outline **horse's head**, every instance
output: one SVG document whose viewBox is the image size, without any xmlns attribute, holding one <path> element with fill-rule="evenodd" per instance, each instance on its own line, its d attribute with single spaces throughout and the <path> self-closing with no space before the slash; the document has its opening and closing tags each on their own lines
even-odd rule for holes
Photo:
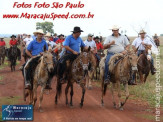
<svg viewBox="0 0 163 122">
<path fill-rule="evenodd" d="M 131 50 L 133 51 L 129 51 L 128 54 L 128 59 L 132 69 L 132 71 L 137 71 L 138 70 L 137 67 L 137 63 L 138 57 L 135 52 L 136 51 Z"/>
<path fill-rule="evenodd" d="M 53 63 L 53 54 L 52 56 L 51 52 L 46 50 L 46 46 L 44 46 L 44 51 L 42 55 L 43 61 L 43 62 L 47 68 L 47 69 L 49 72 L 53 72 L 54 68 Z"/>
<path fill-rule="evenodd" d="M 153 46 L 149 45 L 146 45 L 145 48 L 145 52 L 147 56 L 147 60 L 151 60 L 152 57 L 151 56 L 152 53 L 151 48 Z"/>
</svg>

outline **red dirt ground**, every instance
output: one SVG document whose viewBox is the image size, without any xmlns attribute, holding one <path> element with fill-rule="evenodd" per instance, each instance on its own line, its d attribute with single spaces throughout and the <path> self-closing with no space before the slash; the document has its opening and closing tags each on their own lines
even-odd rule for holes
<svg viewBox="0 0 163 122">
<path fill-rule="evenodd" d="M 80 108 L 79 105 L 81 97 L 81 89 L 78 85 L 74 84 L 74 93 L 73 102 L 74 106 L 70 107 L 65 105 L 65 98 L 64 91 L 65 85 L 63 85 L 62 94 L 61 98 L 58 101 L 58 105 L 55 105 L 54 100 L 55 95 L 56 91 L 56 83 L 54 79 L 52 85 L 53 89 L 52 89 L 49 94 L 44 94 L 43 104 L 42 105 L 44 112 L 42 113 L 41 114 L 38 110 L 38 100 L 35 107 L 34 114 L 34 122 L 148 122 L 153 121 L 137 117 L 134 115 L 149 114 L 154 116 L 154 113 L 145 110 L 149 108 L 147 105 L 139 104 L 138 101 L 130 100 L 126 102 L 128 103 L 124 106 L 124 110 L 122 111 L 117 110 L 113 108 L 112 99 L 110 93 L 108 89 L 106 96 L 104 98 L 104 102 L 105 104 L 103 108 L 100 103 L 101 95 L 100 87 L 99 89 L 95 84 L 92 90 L 86 90 L 85 99 L 83 108 Z M 21 73 L 22 72 L 18 70 L 19 66 L 23 63 L 21 61 L 21 64 L 16 67 L 17 70 L 15 72 L 11 72 L 9 67 L 4 68 L 6 69 L 0 70 L 0 75 L 4 77 L 3 78 L 2 82 L 4 82 L 4 85 L 0 85 L 0 97 L 13 96 L 21 96 L 22 100 L 21 98 L 20 104 L 26 104 L 28 103 L 23 101 L 23 78 Z M 38 91 L 39 93 L 39 88 Z"/>
</svg>

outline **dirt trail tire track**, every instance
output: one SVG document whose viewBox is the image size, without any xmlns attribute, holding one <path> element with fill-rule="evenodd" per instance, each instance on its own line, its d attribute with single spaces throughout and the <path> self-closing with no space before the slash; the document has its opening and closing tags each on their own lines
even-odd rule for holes
<svg viewBox="0 0 163 122">
<path fill-rule="evenodd" d="M 148 107 L 146 107 L 139 105 L 134 104 L 129 100 L 125 106 L 123 111 L 115 110 L 113 107 L 111 95 L 109 91 L 107 91 L 107 93 L 105 97 L 104 98 L 104 102 L 105 104 L 103 108 L 100 103 L 101 96 L 101 92 L 100 88 L 96 87 L 95 87 L 91 90 L 86 90 L 84 105 L 81 109 L 79 105 L 81 97 L 82 94 L 81 89 L 78 85 L 74 84 L 74 88 L 73 107 L 66 106 L 65 103 L 65 96 L 64 92 L 65 88 L 64 84 L 62 90 L 62 95 L 58 101 L 58 105 L 55 105 L 54 100 L 56 91 L 56 84 L 55 80 L 53 80 L 52 87 L 53 88 L 50 92 L 50 94 L 44 94 L 43 102 L 42 106 L 44 111 L 45 112 L 41 113 L 38 110 L 38 100 L 37 102 L 34 111 L 34 122 L 139 122 L 150 122 L 150 120 L 139 118 L 136 117 L 135 114 L 145 114 L 146 112 L 147 111 L 143 111 Z M 21 96 L 21 104 L 26 104 L 28 103 L 23 101 L 23 78 L 21 73 L 18 69 L 22 62 L 16 68 L 16 72 L 10 72 L 10 68 L 8 67 L 2 70 L 0 70 L 0 75 L 3 75 L 3 79 L 4 85 L 0 85 L 0 97 L 11 96 Z M 40 88 L 39 90 L 38 88 L 38 98 L 39 96 Z"/>
</svg>

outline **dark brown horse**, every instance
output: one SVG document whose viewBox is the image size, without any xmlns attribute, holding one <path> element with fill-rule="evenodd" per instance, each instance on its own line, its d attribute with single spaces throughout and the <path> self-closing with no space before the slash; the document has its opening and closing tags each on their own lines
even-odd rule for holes
<svg viewBox="0 0 163 122">
<path fill-rule="evenodd" d="M 18 52 L 17 45 L 15 45 L 11 47 L 10 48 L 8 52 L 8 55 L 10 63 L 11 71 L 15 71 L 16 61 L 18 56 Z"/>
<path fill-rule="evenodd" d="M 152 67 L 151 60 L 151 45 L 147 45 L 149 46 L 145 46 L 145 51 L 139 56 L 138 61 L 138 71 L 140 79 L 141 84 L 142 83 L 145 83 L 150 71 Z"/>
<path fill-rule="evenodd" d="M 4 46 L 0 46 L 0 65 L 3 64 L 4 64 L 5 54 L 5 47 Z"/>
<path fill-rule="evenodd" d="M 73 63 L 68 60 L 66 63 L 67 63 L 67 67 L 70 67 L 66 69 L 68 69 L 67 84 L 65 91 L 66 99 L 66 105 L 68 105 L 68 98 L 67 94 L 68 94 L 69 87 L 71 87 L 70 96 L 70 106 L 73 106 L 72 98 L 73 96 L 73 83 L 75 82 L 79 84 L 80 84 L 80 85 L 82 89 L 82 96 L 80 106 L 81 108 L 83 105 L 85 92 L 86 88 L 85 90 L 86 81 L 86 77 L 88 73 L 89 67 L 90 69 L 90 65 L 92 62 L 92 64 L 96 63 L 92 60 L 92 58 L 94 55 L 92 52 L 91 54 L 90 47 L 88 52 L 84 51 L 82 51 L 78 57 L 73 61 Z M 57 91 L 55 99 L 55 100 L 56 105 L 58 100 L 57 99 L 59 95 L 60 97 L 62 85 L 60 81 L 59 80 L 58 75 L 57 77 Z"/>
</svg>

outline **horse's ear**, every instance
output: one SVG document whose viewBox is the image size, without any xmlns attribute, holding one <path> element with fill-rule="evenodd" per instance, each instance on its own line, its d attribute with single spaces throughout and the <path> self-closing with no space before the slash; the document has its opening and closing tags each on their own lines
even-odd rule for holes
<svg viewBox="0 0 163 122">
<path fill-rule="evenodd" d="M 88 53 L 91 49 L 91 48 L 89 45 L 88 49 Z"/>
<path fill-rule="evenodd" d="M 46 45 L 44 45 L 44 53 L 46 50 Z"/>
</svg>

